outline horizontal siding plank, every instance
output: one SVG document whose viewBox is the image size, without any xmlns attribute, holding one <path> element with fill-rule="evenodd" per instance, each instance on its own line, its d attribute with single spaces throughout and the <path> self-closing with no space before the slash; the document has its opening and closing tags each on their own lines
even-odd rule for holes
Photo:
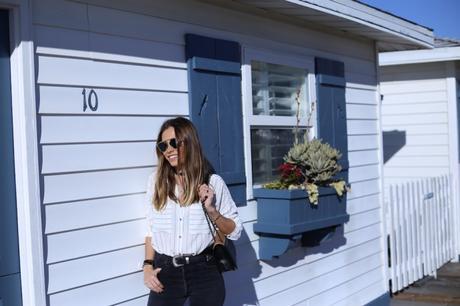
<svg viewBox="0 0 460 306">
<path fill-rule="evenodd" d="M 377 125 L 378 121 L 376 120 L 347 120 L 347 131 L 348 135 L 363 135 L 378 134 L 379 130 Z"/>
<path fill-rule="evenodd" d="M 42 174 L 83 171 L 111 169 L 135 167 L 151 167 L 157 165 L 157 159 L 155 151 L 155 142 L 131 142 L 127 143 L 104 143 L 82 144 L 50 145 L 42 145 L 43 156 L 42 163 Z"/>
<path fill-rule="evenodd" d="M 188 95 L 184 93 L 142 91 L 124 90 L 104 89 L 91 87 L 96 92 L 98 99 L 98 106 L 97 111 L 92 112 L 89 108 L 85 111 L 83 109 L 83 101 L 82 88 L 51 86 L 39 86 L 40 99 L 39 114 L 65 114 L 88 115 L 161 115 L 165 116 L 178 115 L 186 116 L 189 112 L 188 107 Z M 86 91 L 87 102 L 90 91 L 88 88 Z"/>
<path fill-rule="evenodd" d="M 415 105 L 407 104 L 399 105 L 395 104 L 382 106 L 382 116 L 391 115 L 415 114 L 422 114 L 427 113 L 427 114 L 444 112 L 448 112 L 447 106 L 447 102 L 439 102 L 435 103 L 424 103 Z"/>
<path fill-rule="evenodd" d="M 352 190 L 347 193 L 347 199 L 349 200 L 375 194 L 380 192 L 380 187 L 379 180 L 367 180 L 369 181 L 355 182 L 351 182 L 350 180 L 351 185 L 351 189 Z"/>
<path fill-rule="evenodd" d="M 434 146 L 427 144 L 429 145 L 411 146 L 404 146 L 397 152 L 397 156 L 399 157 L 408 156 L 435 156 L 440 155 L 444 156 L 448 155 L 448 146 L 446 145 L 440 145 Z"/>
<path fill-rule="evenodd" d="M 49 265 L 49 271 L 48 294 L 90 284 L 108 279 L 117 277 L 139 271 L 141 268 L 145 250 L 144 246 L 138 246 L 107 253 L 54 264 Z"/>
<path fill-rule="evenodd" d="M 141 218 L 145 217 L 145 204 L 146 198 L 144 194 L 135 194 L 133 195 L 105 198 L 85 201 L 71 202 L 62 204 L 50 205 L 45 206 L 46 223 L 45 228 L 45 234 L 49 234 L 57 232 L 67 231 L 119 222 Z"/>
<path fill-rule="evenodd" d="M 449 174 L 449 167 L 428 167 L 384 167 L 384 173 L 385 177 L 389 176 L 390 177 L 411 177 L 415 178 L 422 177 L 428 177 L 445 175 Z"/>
<path fill-rule="evenodd" d="M 187 92 L 187 73 L 185 69 L 176 69 L 152 66 L 136 65 L 82 59 L 46 56 L 38 56 L 38 76 L 37 81 L 39 84 L 66 85 L 88 87 L 102 87 L 115 88 L 168 91 Z"/>
<path fill-rule="evenodd" d="M 397 125 L 404 126 L 413 124 L 418 125 L 422 122 L 426 124 L 444 124 L 448 121 L 448 116 L 447 112 L 443 113 L 418 114 L 393 115 L 387 115 L 382 118 L 382 122 L 383 126 L 392 125 Z"/>
<path fill-rule="evenodd" d="M 390 82 L 385 82 L 380 84 L 381 92 L 383 95 L 399 93 L 405 93 L 403 94 L 411 93 L 415 93 L 435 91 L 442 91 L 446 89 L 446 83 L 445 79 L 436 79 L 432 80 L 428 80 L 412 81 L 402 82 L 398 81 Z"/>
<path fill-rule="evenodd" d="M 350 167 L 352 167 L 370 164 L 377 164 L 379 161 L 379 154 L 380 154 L 378 150 L 367 150 L 365 151 L 356 151 L 350 152 L 349 151 L 348 156 Z"/>
<path fill-rule="evenodd" d="M 346 282 L 363 275 L 370 275 L 365 278 L 374 282 L 382 277 L 381 270 L 379 270 L 380 274 L 378 275 L 374 272 L 381 264 L 381 260 L 380 253 L 368 257 L 346 265 L 340 268 L 316 278 L 299 284 L 284 290 L 277 294 L 272 295 L 267 298 L 260 299 L 260 305 L 283 305 L 287 299 L 290 303 L 297 303 L 304 299 L 328 290 L 332 287 L 334 287 L 341 283 Z M 322 300 L 322 303 L 312 303 L 312 305 L 327 305 L 331 304 L 332 295 L 329 299 L 329 301 L 323 296 L 319 296 L 314 299 Z M 285 281 L 278 281 L 278 287 Z M 300 292 L 306 292 L 302 295 L 297 294 Z"/>
<path fill-rule="evenodd" d="M 186 68 L 185 57 L 185 51 L 183 45 L 144 40 L 140 39 L 116 36 L 48 26 L 36 25 L 34 28 L 37 48 L 36 53 L 40 55 L 52 55 L 72 57 L 78 57 L 97 60 L 120 62 L 180 68 Z"/>
<path fill-rule="evenodd" d="M 44 176 L 43 193 L 43 204 L 51 203 L 90 199 L 98 197 L 103 197 L 145 192 L 147 179 L 153 170 L 150 166 L 149 168 L 129 169 L 80 173 L 53 175 L 48 175 Z"/>
<path fill-rule="evenodd" d="M 352 136 L 348 136 L 348 150 L 351 151 L 367 150 L 374 149 L 378 149 L 379 147 L 378 141 L 380 136 L 376 135 L 356 135 L 358 136 L 350 135 Z"/>
<path fill-rule="evenodd" d="M 449 167 L 449 156 L 410 156 L 402 157 L 397 154 L 394 156 L 385 163 L 385 167 L 443 167 Z"/>
<path fill-rule="evenodd" d="M 152 141 L 157 135 L 162 123 L 171 117 L 109 116 L 41 116 L 41 127 L 40 144 L 70 143 L 105 142 L 142 141 Z"/>
<path fill-rule="evenodd" d="M 388 293 L 388 289 L 385 288 L 384 282 L 378 281 L 352 294 L 347 296 L 342 300 L 333 304 L 336 306 L 361 305 L 366 305 L 376 299 L 376 298 Z"/>
<path fill-rule="evenodd" d="M 406 145 L 411 146 L 423 146 L 434 145 L 432 146 L 439 145 L 448 145 L 449 143 L 449 139 L 448 135 L 440 134 L 442 135 L 408 135 L 406 138 Z"/>
<path fill-rule="evenodd" d="M 377 95 L 376 91 L 371 90 L 367 90 L 352 88 L 346 88 L 345 95 L 346 93 L 346 102 L 348 103 L 363 104 L 370 104 L 377 105 Z"/>
<path fill-rule="evenodd" d="M 60 306 L 64 305 L 69 306 L 82 306 L 80 305 L 90 306 L 111 305 L 144 295 L 148 293 L 148 289 L 143 284 L 143 273 L 140 272 L 97 283 L 87 286 L 80 287 L 75 289 L 49 295 L 50 306 Z"/>
<path fill-rule="evenodd" d="M 49 264 L 91 255 L 117 250 L 142 244 L 145 238 L 145 219 L 131 221 L 113 224 L 56 234 L 47 235 L 48 251 L 46 262 Z"/>
<path fill-rule="evenodd" d="M 406 135 L 416 135 L 420 134 L 424 135 L 437 134 L 448 134 L 448 125 L 446 121 L 445 123 L 433 124 L 424 124 L 406 125 L 402 123 L 394 125 L 382 124 L 383 132 L 388 132 L 398 130 L 406 133 Z"/>
<path fill-rule="evenodd" d="M 355 231 L 370 225 L 381 222 L 380 217 L 380 210 L 378 209 L 372 209 L 370 210 L 354 214 L 353 213 L 350 217 L 350 221 L 344 224 L 344 230 L 347 234 L 347 232 Z"/>
<path fill-rule="evenodd" d="M 136 298 L 128 301 L 117 304 L 117 306 L 143 306 L 147 305 L 148 301 L 149 295 L 146 295 L 139 298 Z"/>
<path fill-rule="evenodd" d="M 312 305 L 328 305 L 336 303 L 345 298 L 352 293 L 358 292 L 369 285 L 378 282 L 384 283 L 382 270 L 384 269 L 374 262 L 373 263 L 374 265 L 372 270 L 363 273 L 356 277 L 334 288 L 332 288 L 316 296 L 308 301 Z M 354 277 L 357 273 L 352 273 Z M 378 296 L 373 297 L 377 298 Z"/>
<path fill-rule="evenodd" d="M 381 195 L 378 194 L 374 195 L 362 197 L 351 199 L 347 199 L 347 213 L 351 215 L 359 213 L 363 211 L 372 210 L 380 207 L 380 196 Z"/>
<path fill-rule="evenodd" d="M 378 179 L 379 177 L 379 166 L 378 164 L 376 165 L 371 165 L 355 167 L 350 167 L 349 172 L 349 181 L 350 181 L 354 182 L 359 181 L 374 179 Z"/>
<path fill-rule="evenodd" d="M 371 105 L 348 104 L 347 104 L 346 108 L 347 114 L 347 119 L 377 119 L 377 106 Z"/>
<path fill-rule="evenodd" d="M 405 92 L 391 94 L 391 92 L 386 92 L 384 86 L 383 86 L 381 90 L 384 96 L 383 101 L 383 106 L 389 105 L 398 104 L 419 104 L 436 102 L 447 101 L 447 92 L 444 90 L 433 91 L 427 92 L 419 92 L 403 93 Z M 422 88 L 419 89 L 422 91 Z"/>
<path fill-rule="evenodd" d="M 32 1 L 33 9 L 32 19 L 35 24 L 45 24 L 88 31 L 89 27 L 87 8 L 86 4 L 69 1 L 46 0 Z"/>
</svg>

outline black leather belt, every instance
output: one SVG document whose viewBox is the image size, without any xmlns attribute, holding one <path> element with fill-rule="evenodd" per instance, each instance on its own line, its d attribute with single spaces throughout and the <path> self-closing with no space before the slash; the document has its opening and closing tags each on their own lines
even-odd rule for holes
<svg viewBox="0 0 460 306">
<path fill-rule="evenodd" d="M 156 253 L 155 256 L 155 266 L 173 265 L 175 267 L 180 267 L 185 265 L 197 263 L 202 262 L 208 262 L 213 259 L 212 250 L 212 246 L 205 248 L 205 250 L 199 254 L 195 255 L 191 254 L 185 254 L 173 256 L 169 256 L 164 254 Z"/>
</svg>

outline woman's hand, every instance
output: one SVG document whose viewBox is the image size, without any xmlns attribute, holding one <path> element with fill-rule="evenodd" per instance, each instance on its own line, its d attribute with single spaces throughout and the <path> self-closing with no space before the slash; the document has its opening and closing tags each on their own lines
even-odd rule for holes
<svg viewBox="0 0 460 306">
<path fill-rule="evenodd" d="M 217 212 L 216 208 L 214 204 L 214 191 L 211 187 L 206 184 L 203 184 L 199 186 L 198 192 L 199 198 L 201 203 L 204 204 L 205 208 L 209 215 L 210 214 L 214 214 Z"/>
<path fill-rule="evenodd" d="M 143 268 L 144 274 L 144 284 L 151 290 L 157 293 L 162 293 L 164 288 L 163 285 L 159 280 L 157 276 L 158 274 L 161 270 L 161 268 L 156 268 L 155 270 L 153 266 L 146 266 Z"/>
</svg>

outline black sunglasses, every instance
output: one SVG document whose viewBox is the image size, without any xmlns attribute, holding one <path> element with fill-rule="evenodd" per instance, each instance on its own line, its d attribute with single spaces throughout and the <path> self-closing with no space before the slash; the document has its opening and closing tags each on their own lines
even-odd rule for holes
<svg viewBox="0 0 460 306">
<path fill-rule="evenodd" d="M 157 146 L 158 148 L 162 153 L 166 151 L 168 147 L 168 145 L 172 147 L 173 149 L 177 149 L 177 148 L 182 142 L 183 141 L 179 141 L 175 138 L 170 138 L 172 139 L 165 140 L 157 143 Z"/>
</svg>

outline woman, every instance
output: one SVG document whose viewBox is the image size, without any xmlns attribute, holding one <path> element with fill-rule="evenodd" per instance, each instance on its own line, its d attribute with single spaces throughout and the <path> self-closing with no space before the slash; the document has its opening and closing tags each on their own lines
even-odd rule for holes
<svg viewBox="0 0 460 306">
<path fill-rule="evenodd" d="M 219 233 L 233 240 L 239 239 L 242 228 L 235 204 L 232 199 L 227 187 L 221 177 L 211 173 L 211 168 L 203 154 L 196 130 L 191 122 L 184 118 L 178 117 L 164 122 L 159 131 L 156 149 L 158 164 L 156 172 L 150 176 L 147 190 L 148 204 L 147 211 L 148 233 L 145 241 L 144 284 L 151 289 L 148 304 L 152 306 L 169 305 L 167 306 L 184 305 L 186 298 L 190 299 L 191 306 L 215 306 L 224 304 L 225 292 L 223 279 L 212 256 L 213 239 L 203 209 L 203 205 L 212 221 L 217 226 Z"/>
</svg>

